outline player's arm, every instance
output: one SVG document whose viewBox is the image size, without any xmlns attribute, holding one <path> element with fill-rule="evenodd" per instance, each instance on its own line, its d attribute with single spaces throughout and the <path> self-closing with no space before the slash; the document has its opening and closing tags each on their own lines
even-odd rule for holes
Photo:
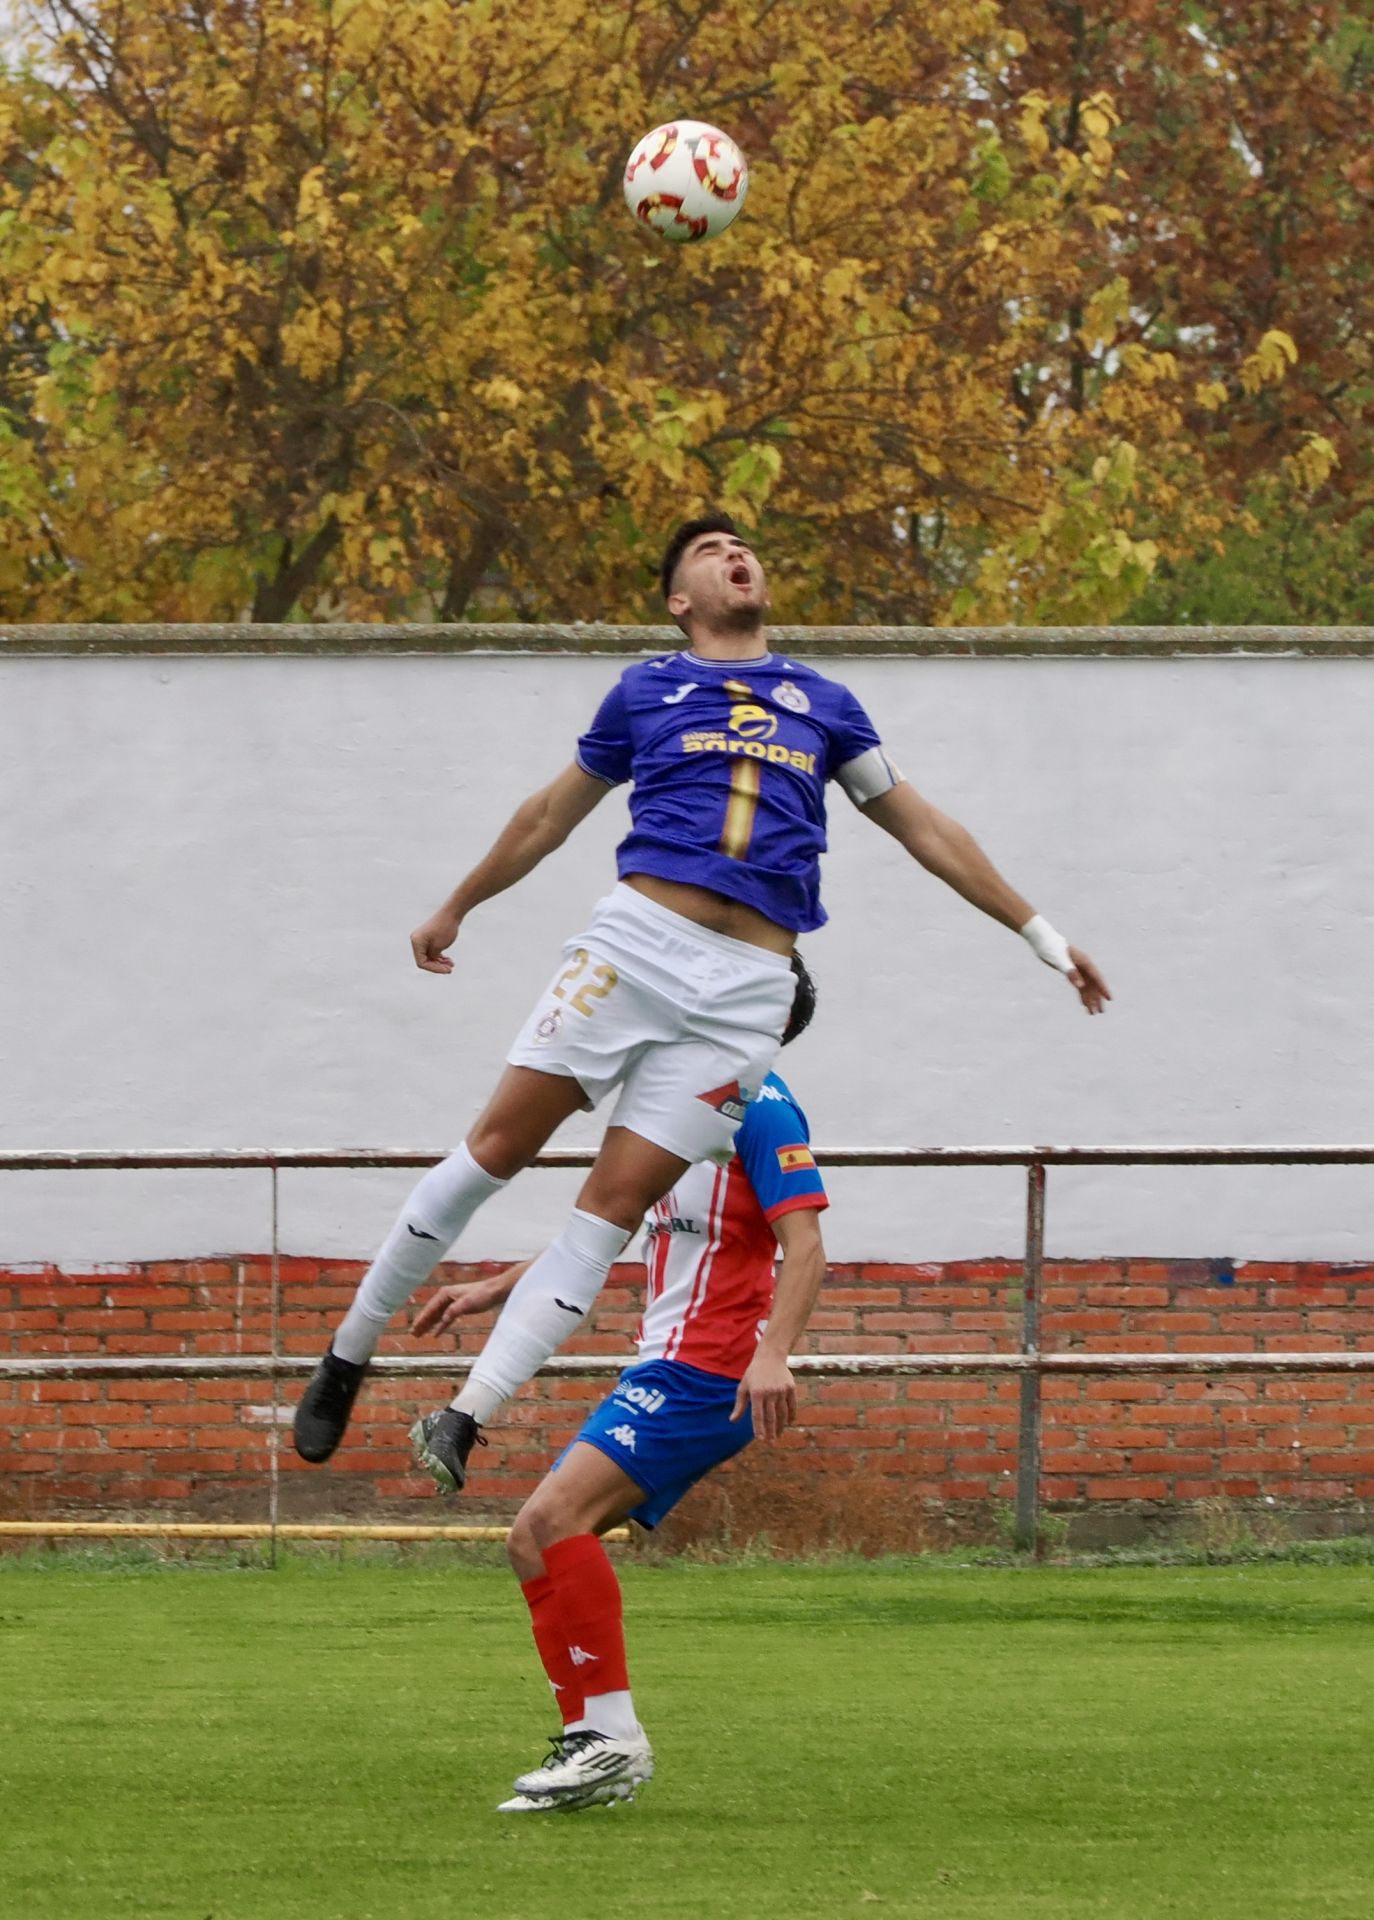
<svg viewBox="0 0 1374 1920">
<path fill-rule="evenodd" d="M 463 919 L 474 907 L 515 885 L 567 839 L 611 788 L 573 762 L 548 785 L 522 803 L 481 862 L 461 881 L 441 907 L 410 938 L 417 967 L 436 973 L 451 973 L 454 964 L 445 951 L 456 939 Z"/>
<path fill-rule="evenodd" d="M 449 1284 L 436 1289 L 418 1313 L 411 1330 L 415 1336 L 440 1335 L 448 1330 L 458 1319 L 483 1313 L 502 1305 L 531 1262 L 522 1261 L 493 1276 L 484 1276 L 475 1281 Z"/>
<path fill-rule="evenodd" d="M 1001 876 L 968 830 L 927 801 L 903 778 L 885 791 L 861 803 L 861 812 L 898 841 L 918 863 L 992 918 L 1026 937 L 1039 958 L 1066 975 L 1089 1014 L 1100 1013 L 1112 996 L 1102 975 L 1087 954 L 1067 944 Z"/>
<path fill-rule="evenodd" d="M 747 1406 L 752 1408 L 755 1437 L 768 1441 L 777 1439 L 796 1418 L 796 1388 L 787 1360 L 808 1322 L 827 1268 L 817 1206 L 806 1206 L 780 1213 L 771 1223 L 782 1252 L 772 1309 L 764 1332 L 739 1387 L 731 1418 L 739 1419 Z"/>
</svg>

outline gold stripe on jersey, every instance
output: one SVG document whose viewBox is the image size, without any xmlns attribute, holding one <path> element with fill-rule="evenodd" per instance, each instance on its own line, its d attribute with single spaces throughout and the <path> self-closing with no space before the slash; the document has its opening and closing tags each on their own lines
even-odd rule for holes
<svg viewBox="0 0 1374 1920">
<path fill-rule="evenodd" d="M 727 857 L 739 860 L 745 859 L 752 835 L 761 784 L 761 770 L 757 760 L 746 758 L 738 761 L 732 769 L 729 798 L 718 850 Z"/>
</svg>

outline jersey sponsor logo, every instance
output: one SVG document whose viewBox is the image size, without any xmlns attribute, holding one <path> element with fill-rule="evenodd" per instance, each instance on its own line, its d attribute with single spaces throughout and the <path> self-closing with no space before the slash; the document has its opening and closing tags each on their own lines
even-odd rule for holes
<svg viewBox="0 0 1374 1920">
<path fill-rule="evenodd" d="M 815 1168 L 815 1160 L 808 1146 L 801 1144 L 787 1145 L 776 1150 L 778 1164 L 781 1171 L 786 1173 Z"/>
<path fill-rule="evenodd" d="M 743 1120 L 750 1096 L 749 1092 L 741 1087 L 738 1081 L 733 1081 L 696 1097 L 714 1108 L 727 1120 L 738 1122 Z"/>
<path fill-rule="evenodd" d="M 696 689 L 699 683 L 689 682 L 680 685 L 675 692 L 662 696 L 662 704 L 679 704 L 686 698 L 688 694 Z"/>
<path fill-rule="evenodd" d="M 672 1215 L 665 1218 L 657 1218 L 650 1223 L 648 1233 L 651 1238 L 656 1234 L 684 1233 L 700 1236 L 701 1230 L 694 1219 L 676 1215 Z"/>
<path fill-rule="evenodd" d="M 731 730 L 745 739 L 769 741 L 777 733 L 778 719 L 763 707 L 748 703 L 740 703 L 732 707 L 728 723 Z"/>
<path fill-rule="evenodd" d="M 608 1438 L 617 1443 L 626 1450 L 632 1453 L 636 1451 L 636 1435 L 635 1430 L 632 1426 L 622 1423 L 609 1431 Z"/>
<path fill-rule="evenodd" d="M 774 696 L 779 704 L 796 713 L 808 713 L 812 707 L 807 695 L 791 681 L 781 681 L 774 691 Z"/>
<path fill-rule="evenodd" d="M 781 743 L 729 737 L 722 730 L 696 729 L 682 735 L 681 744 L 683 753 L 712 752 L 738 754 L 779 765 L 788 765 L 798 771 L 815 776 L 817 771 L 817 755 L 797 749 L 790 749 Z"/>
<path fill-rule="evenodd" d="M 666 1395 L 662 1390 L 637 1383 L 626 1384 L 622 1381 L 617 1387 L 612 1397 L 617 1402 L 637 1408 L 646 1414 L 657 1412 L 666 1404 Z"/>
</svg>

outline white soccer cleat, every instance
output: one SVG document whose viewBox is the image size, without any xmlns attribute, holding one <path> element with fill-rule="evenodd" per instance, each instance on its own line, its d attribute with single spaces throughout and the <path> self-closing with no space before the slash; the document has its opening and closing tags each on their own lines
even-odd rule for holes
<svg viewBox="0 0 1374 1920">
<path fill-rule="evenodd" d="M 574 1798 L 517 1794 L 497 1807 L 497 1811 L 504 1813 L 566 1813 L 596 1806 L 612 1807 L 634 1801 L 634 1788 L 624 1783 L 613 1783 L 607 1786 L 595 1789 L 587 1796 Z"/>
<path fill-rule="evenodd" d="M 503 1813 L 532 1813 L 556 1811 L 560 1810 L 561 1803 L 546 1797 L 543 1798 L 521 1794 L 517 1794 L 499 1805 L 496 1810 Z"/>
<path fill-rule="evenodd" d="M 545 1765 L 516 1779 L 514 1783 L 518 1796 L 573 1806 L 607 1803 L 633 1797 L 635 1787 L 653 1778 L 654 1764 L 650 1744 L 642 1732 L 631 1740 L 619 1740 L 590 1729 L 564 1734 L 560 1749 Z"/>
</svg>

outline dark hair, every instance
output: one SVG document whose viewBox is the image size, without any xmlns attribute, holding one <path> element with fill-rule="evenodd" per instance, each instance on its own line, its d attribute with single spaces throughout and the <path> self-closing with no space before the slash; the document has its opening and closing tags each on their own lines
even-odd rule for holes
<svg viewBox="0 0 1374 1920">
<path fill-rule="evenodd" d="M 816 984 L 799 953 L 794 952 L 791 959 L 791 968 L 796 980 L 791 1013 L 782 1036 L 781 1045 L 785 1047 L 808 1027 L 814 1015 L 816 1006 Z"/>
<path fill-rule="evenodd" d="M 662 591 L 665 601 L 672 590 L 673 577 L 685 549 L 695 538 L 708 533 L 720 533 L 737 536 L 739 530 L 729 514 L 717 511 L 691 520 L 678 527 L 671 537 L 665 550 L 659 576 Z"/>
</svg>

